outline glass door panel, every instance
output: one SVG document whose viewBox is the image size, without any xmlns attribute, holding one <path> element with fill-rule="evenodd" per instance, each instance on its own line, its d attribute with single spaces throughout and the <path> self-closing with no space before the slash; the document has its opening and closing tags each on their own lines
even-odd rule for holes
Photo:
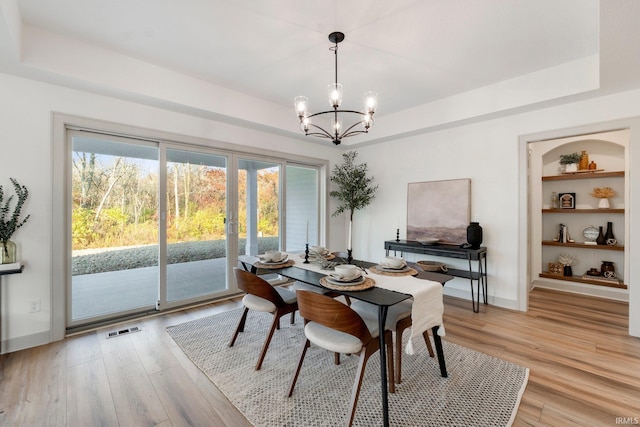
<svg viewBox="0 0 640 427">
<path fill-rule="evenodd" d="M 166 152 L 166 199 L 167 283 L 166 300 L 168 304 L 182 303 L 205 298 L 228 289 L 227 280 L 227 240 L 225 222 L 227 207 L 227 157 L 212 154 L 168 148 Z"/>
<path fill-rule="evenodd" d="M 311 246 L 320 244 L 318 237 L 320 228 L 319 219 L 319 172 L 317 168 L 301 166 L 287 165 L 286 170 L 286 219 L 286 251 L 304 251 L 306 242 Z"/>
<path fill-rule="evenodd" d="M 256 255 L 272 249 L 276 250 L 280 249 L 280 176 L 281 166 L 275 163 L 239 158 L 238 163 L 238 245 L 239 255 Z"/>
<path fill-rule="evenodd" d="M 72 182 L 71 224 L 72 254 L 68 318 L 69 325 L 76 325 L 154 308 L 158 297 L 158 160 L 158 144 L 76 131 L 71 135 Z"/>
</svg>

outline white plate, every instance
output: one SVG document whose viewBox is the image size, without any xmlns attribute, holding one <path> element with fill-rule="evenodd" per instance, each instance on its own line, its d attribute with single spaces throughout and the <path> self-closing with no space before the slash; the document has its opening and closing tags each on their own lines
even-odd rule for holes
<svg viewBox="0 0 640 427">
<path fill-rule="evenodd" d="M 272 265 L 278 264 L 282 264 L 287 262 L 288 260 L 288 256 L 285 256 L 282 260 L 278 261 L 271 261 L 261 260 L 262 263 L 267 264 L 274 264 Z"/>
<path fill-rule="evenodd" d="M 380 265 L 379 265 L 376 267 L 382 271 L 389 272 L 404 272 L 409 271 L 410 267 L 406 266 L 406 265 L 400 268 L 395 268 L 387 267 Z"/>
<path fill-rule="evenodd" d="M 366 278 L 363 276 L 361 276 L 357 279 L 356 279 L 349 281 L 341 281 L 330 276 L 327 276 L 326 279 L 329 283 L 336 285 L 353 286 L 361 284 L 365 282 Z"/>
<path fill-rule="evenodd" d="M 384 270 L 395 271 L 400 271 L 405 269 L 408 268 L 406 264 L 406 262 L 403 266 L 399 267 L 392 267 L 387 265 L 381 264 L 378 265 L 378 267 Z"/>
<path fill-rule="evenodd" d="M 346 280 L 341 278 L 334 273 L 330 273 L 329 276 L 332 280 L 337 282 L 344 283 L 351 283 L 357 281 L 362 278 L 362 273 L 361 271 L 357 271 L 355 276 L 351 278 Z"/>
</svg>

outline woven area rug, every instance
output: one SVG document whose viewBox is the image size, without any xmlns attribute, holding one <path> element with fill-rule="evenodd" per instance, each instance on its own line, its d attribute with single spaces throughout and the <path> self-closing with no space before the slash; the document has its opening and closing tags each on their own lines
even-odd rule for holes
<svg viewBox="0 0 640 427">
<path fill-rule="evenodd" d="M 272 318 L 270 314 L 250 311 L 245 329 L 231 349 L 228 344 L 241 313 L 241 308 L 224 313 L 169 327 L 167 331 L 184 352 L 211 380 L 246 417 L 254 426 L 334 426 L 343 425 L 357 366 L 358 357 L 342 355 L 340 365 L 333 365 L 333 354 L 312 345 L 307 354 L 293 396 L 287 399 L 286 394 L 304 341 L 303 322 L 296 314 L 296 324 L 290 325 L 288 316 L 281 320 L 281 329 L 276 331 L 261 370 L 256 372 L 254 368 Z M 403 355 L 403 381 L 389 397 L 390 424 L 394 426 L 511 426 L 528 379 L 528 369 L 454 344 L 443 341 L 448 378 L 441 378 L 436 358 L 429 358 L 424 342 L 417 346 L 415 355 Z M 353 425 L 370 427 L 382 424 L 379 357 L 377 353 L 369 359 Z"/>
</svg>

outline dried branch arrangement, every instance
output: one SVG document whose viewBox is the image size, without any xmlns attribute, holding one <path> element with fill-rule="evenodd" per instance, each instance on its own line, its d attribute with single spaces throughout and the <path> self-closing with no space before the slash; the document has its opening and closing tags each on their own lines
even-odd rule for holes
<svg viewBox="0 0 640 427">
<path fill-rule="evenodd" d="M 610 198 L 615 196 L 616 194 L 615 190 L 614 190 L 610 187 L 595 187 L 591 193 L 591 196 L 602 199 L 603 198 Z"/>
</svg>

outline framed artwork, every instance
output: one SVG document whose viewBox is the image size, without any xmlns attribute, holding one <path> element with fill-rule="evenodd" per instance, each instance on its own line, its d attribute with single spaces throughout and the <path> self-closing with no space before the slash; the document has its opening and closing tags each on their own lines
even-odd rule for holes
<svg viewBox="0 0 640 427">
<path fill-rule="evenodd" d="M 407 202 L 407 240 L 419 240 L 425 238 L 437 238 L 441 243 L 458 245 L 466 242 L 466 232 L 470 217 L 470 199 L 471 179 L 457 179 L 453 180 L 433 181 L 413 183 L 408 183 Z"/>
<path fill-rule="evenodd" d="M 575 193 L 559 193 L 558 196 L 559 204 L 559 208 L 562 209 L 575 209 Z"/>
</svg>

